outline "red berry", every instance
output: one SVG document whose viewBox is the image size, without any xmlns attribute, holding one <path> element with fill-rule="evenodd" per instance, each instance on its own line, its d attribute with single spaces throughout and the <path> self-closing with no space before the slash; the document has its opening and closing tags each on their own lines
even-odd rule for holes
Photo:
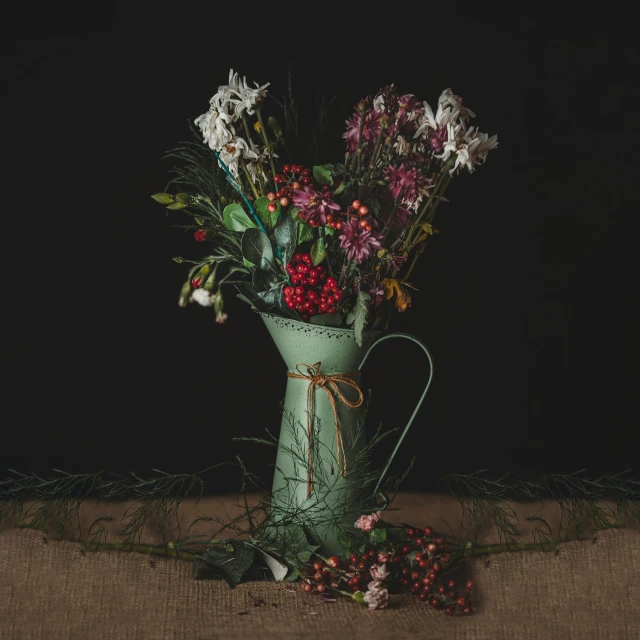
<svg viewBox="0 0 640 640">
<path fill-rule="evenodd" d="M 429 563 L 429 562 L 423 559 L 420 559 L 418 562 L 420 568 L 424 568 L 428 567 Z"/>
<path fill-rule="evenodd" d="M 466 589 L 470 591 L 471 590 L 473 589 L 473 584 L 471 580 L 470 580 L 466 582 Z"/>
<path fill-rule="evenodd" d="M 365 216 L 369 214 L 369 208 L 365 205 L 361 205 L 357 210 L 359 215 L 361 216 Z"/>
<path fill-rule="evenodd" d="M 277 211 L 277 204 L 276 204 L 273 202 L 272 202 L 267 205 L 267 207 L 268 211 L 272 213 Z"/>
<path fill-rule="evenodd" d="M 456 585 L 456 584 L 454 580 L 449 580 L 447 584 L 447 587 L 450 589 L 455 589 Z"/>
<path fill-rule="evenodd" d="M 452 606 L 447 606 L 445 609 L 445 614 L 450 615 L 454 615 L 454 607 Z"/>
<path fill-rule="evenodd" d="M 409 544 L 404 544 L 400 549 L 400 553 L 404 554 L 408 554 L 411 550 L 411 548 Z"/>
<path fill-rule="evenodd" d="M 337 311 L 335 307 L 330 307 L 327 309 L 327 313 L 330 314 L 336 313 L 336 311 Z"/>
<path fill-rule="evenodd" d="M 465 607 L 463 610 L 463 613 L 466 615 L 470 615 L 472 612 L 470 608 L 469 607 Z"/>
<path fill-rule="evenodd" d="M 302 590 L 308 593 L 309 593 L 313 590 L 313 586 L 308 582 L 305 581 L 302 585 Z"/>
<path fill-rule="evenodd" d="M 328 308 L 328 305 L 324 302 L 322 302 L 319 306 L 320 311 L 323 312 L 327 312 Z"/>
<path fill-rule="evenodd" d="M 419 546 L 423 546 L 424 544 L 424 539 L 420 537 L 418 538 L 416 538 L 415 543 Z"/>
<path fill-rule="evenodd" d="M 325 584 L 319 584 L 316 586 L 316 590 L 318 593 L 322 593 L 326 591 L 326 587 Z"/>
<path fill-rule="evenodd" d="M 430 527 L 426 527 L 424 530 L 425 537 L 426 536 L 430 537 L 433 533 L 433 529 Z"/>
<path fill-rule="evenodd" d="M 419 598 L 421 601 L 425 601 L 429 597 L 429 593 L 424 591 L 423 591 L 419 594 Z"/>
<path fill-rule="evenodd" d="M 301 294 L 299 294 L 295 296 L 295 301 L 299 304 L 303 304 L 305 300 L 304 296 Z"/>
<path fill-rule="evenodd" d="M 430 553 L 434 553 L 437 549 L 437 545 L 436 545 L 433 543 L 429 543 L 426 548 Z"/>
<path fill-rule="evenodd" d="M 341 559 L 337 556 L 333 556 L 328 559 L 327 564 L 332 568 L 337 569 L 335 568 L 340 568 L 342 564 Z"/>
<path fill-rule="evenodd" d="M 434 562 L 432 568 L 434 572 L 436 572 L 441 570 L 441 566 L 438 562 Z"/>
<path fill-rule="evenodd" d="M 463 597 L 459 597 L 458 599 L 457 597 L 456 603 L 460 608 L 464 607 L 466 603 L 466 599 Z"/>
<path fill-rule="evenodd" d="M 295 289 L 295 293 L 298 294 L 304 294 L 305 292 L 305 287 L 301 286 L 297 286 Z"/>
<path fill-rule="evenodd" d="M 342 230 L 343 226 L 343 223 L 340 221 L 339 220 L 336 224 L 336 230 Z"/>
<path fill-rule="evenodd" d="M 282 169 L 284 173 L 290 173 L 291 171 L 291 165 L 289 164 L 285 164 Z"/>
<path fill-rule="evenodd" d="M 439 608 L 440 604 L 440 602 L 438 598 L 434 596 L 433 596 L 429 599 L 429 603 L 432 607 L 437 608 Z"/>
<path fill-rule="evenodd" d="M 309 253 L 306 253 L 302 255 L 302 259 L 307 265 L 311 264 L 312 261 L 311 256 Z"/>
<path fill-rule="evenodd" d="M 422 584 L 419 582 L 417 581 L 413 583 L 411 587 L 411 592 L 413 593 L 417 593 L 422 588 Z"/>
<path fill-rule="evenodd" d="M 309 280 L 309 284 L 312 286 L 316 286 L 318 283 L 318 278 L 316 277 L 310 277 Z"/>
<path fill-rule="evenodd" d="M 358 209 L 362 206 L 360 201 L 356 199 L 352 202 L 351 207 L 354 210 L 360 210 Z"/>
<path fill-rule="evenodd" d="M 293 190 L 297 190 L 301 189 L 301 183 L 297 181 L 296 181 L 292 183 L 291 186 Z"/>
<path fill-rule="evenodd" d="M 287 302 L 287 306 L 292 309 L 295 308 L 296 304 L 293 300 L 288 300 Z"/>
<path fill-rule="evenodd" d="M 272 192 L 268 192 L 266 198 L 271 202 L 275 200 L 276 198 L 276 194 Z"/>
<path fill-rule="evenodd" d="M 414 538 L 416 534 L 416 530 L 412 528 L 407 528 L 409 529 L 406 529 L 407 536 L 410 538 Z"/>
<path fill-rule="evenodd" d="M 286 197 L 281 197 L 279 201 L 282 207 L 285 207 L 289 205 L 289 199 Z"/>
<path fill-rule="evenodd" d="M 311 176 L 311 170 L 308 168 L 304 168 L 302 171 L 302 175 L 305 176 Z"/>
<path fill-rule="evenodd" d="M 324 575 L 319 571 L 314 574 L 313 578 L 315 582 L 320 582 L 324 581 Z"/>
</svg>

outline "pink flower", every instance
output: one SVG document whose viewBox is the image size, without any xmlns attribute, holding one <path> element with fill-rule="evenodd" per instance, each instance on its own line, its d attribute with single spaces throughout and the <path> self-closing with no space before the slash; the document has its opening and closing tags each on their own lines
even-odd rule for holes
<svg viewBox="0 0 640 640">
<path fill-rule="evenodd" d="M 385 168 L 384 174 L 388 181 L 388 189 L 395 200 L 402 197 L 402 201 L 406 203 L 411 204 L 417 200 L 425 183 L 424 177 L 417 170 L 413 164 L 403 163 L 396 167 L 390 165 Z"/>
<path fill-rule="evenodd" d="M 380 520 L 381 512 L 379 511 L 369 515 L 363 515 L 356 521 L 354 526 L 366 532 L 374 528 L 376 522 Z"/>
<path fill-rule="evenodd" d="M 374 580 L 382 581 L 388 576 L 390 572 L 386 569 L 386 564 L 375 564 L 371 566 L 370 571 L 371 575 Z"/>
<path fill-rule="evenodd" d="M 381 249 L 381 244 L 382 236 L 377 234 L 374 236 L 372 231 L 367 231 L 355 224 L 344 222 L 342 232 L 340 239 L 340 246 L 346 252 L 348 260 L 354 260 L 359 264 L 371 257 L 374 249 Z"/>
<path fill-rule="evenodd" d="M 371 147 L 376 140 L 380 132 L 381 126 L 381 113 L 372 109 L 365 116 L 362 131 L 362 142 L 369 142 Z M 360 113 L 355 113 L 350 120 L 345 121 L 347 128 L 346 132 L 342 136 L 346 141 L 348 152 L 353 153 L 358 145 L 358 140 L 361 118 Z"/>
<path fill-rule="evenodd" d="M 373 581 L 368 584 L 368 590 L 364 594 L 363 598 L 368 604 L 368 608 L 371 610 L 382 609 L 388 607 L 389 597 L 388 589 L 382 587 L 380 581 Z"/>
<path fill-rule="evenodd" d="M 311 219 L 320 224 L 325 225 L 327 221 L 326 216 L 330 213 L 340 210 L 340 205 L 332 201 L 330 194 L 319 192 L 307 186 L 303 186 L 301 189 L 294 191 L 293 198 L 293 202 L 294 206 L 299 207 L 307 223 Z"/>
</svg>

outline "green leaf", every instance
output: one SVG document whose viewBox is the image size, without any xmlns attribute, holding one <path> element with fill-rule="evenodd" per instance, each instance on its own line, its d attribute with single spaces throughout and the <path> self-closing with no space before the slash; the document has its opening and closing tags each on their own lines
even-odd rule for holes
<svg viewBox="0 0 640 640">
<path fill-rule="evenodd" d="M 172 202 L 173 198 L 170 194 L 166 193 L 157 193 L 151 196 L 155 201 L 156 201 L 162 204 L 168 204 Z"/>
<path fill-rule="evenodd" d="M 297 207 L 293 206 L 292 208 L 291 206 L 290 212 L 292 219 L 297 220 L 299 220 L 297 214 L 300 209 L 301 208 Z"/>
<path fill-rule="evenodd" d="M 279 273 L 275 265 L 273 250 L 271 242 L 265 233 L 256 228 L 249 228 L 244 231 L 241 243 L 243 258 L 256 265 L 257 268 L 278 273 Z"/>
<path fill-rule="evenodd" d="M 250 268 L 252 268 L 256 266 L 255 264 L 249 261 L 245 258 L 243 258 L 243 261 L 244 265 Z"/>
<path fill-rule="evenodd" d="M 337 195 L 341 193 L 345 190 L 346 186 L 346 182 L 345 181 L 341 181 L 337 188 L 333 191 L 333 195 Z"/>
<path fill-rule="evenodd" d="M 313 239 L 314 235 L 314 230 L 311 226 L 304 223 L 298 223 L 298 244 Z"/>
<path fill-rule="evenodd" d="M 186 206 L 187 205 L 191 202 L 191 196 L 187 193 L 180 193 L 176 194 L 176 200 Z"/>
<path fill-rule="evenodd" d="M 267 291 L 275 287 L 283 281 L 283 277 L 281 276 L 264 270 L 256 269 L 253 273 L 252 284 L 253 288 L 257 294 Z"/>
<path fill-rule="evenodd" d="M 314 243 L 310 249 L 310 253 L 312 261 L 313 266 L 316 266 L 321 263 L 324 259 L 326 255 L 326 248 L 323 240 L 320 236 Z"/>
<path fill-rule="evenodd" d="M 276 224 L 274 231 L 274 237 L 277 244 L 282 249 L 283 263 L 287 265 L 298 243 L 298 225 L 290 216 L 283 216 L 281 220 Z"/>
<path fill-rule="evenodd" d="M 332 236 L 335 234 L 335 229 L 332 228 L 328 226 L 324 227 L 325 235 Z"/>
<path fill-rule="evenodd" d="M 211 574 L 219 576 L 225 579 L 232 589 L 242 582 L 245 575 L 253 565 L 256 557 L 254 548 L 241 542 L 235 542 L 231 545 L 226 545 L 233 550 L 228 550 L 224 547 L 216 546 L 197 556 L 194 561 L 192 570 L 194 579 L 205 579 L 212 577 Z"/>
<path fill-rule="evenodd" d="M 333 179 L 331 171 L 332 165 L 317 165 L 313 167 L 313 174 L 314 178 L 319 184 L 324 185 L 333 185 Z"/>
<path fill-rule="evenodd" d="M 228 229 L 235 231 L 244 231 L 248 229 L 255 229 L 257 226 L 249 217 L 240 205 L 236 203 L 231 203 L 224 208 L 223 215 L 223 222 Z"/>
<path fill-rule="evenodd" d="M 174 202 L 166 206 L 167 209 L 174 210 L 179 210 L 185 208 L 186 206 L 185 204 L 178 202 Z"/>
<path fill-rule="evenodd" d="M 355 332 L 355 337 L 357 345 L 362 347 L 363 331 L 366 324 L 369 308 L 368 301 L 372 298 L 369 294 L 361 290 L 359 290 L 356 302 L 352 310 L 348 315 L 346 320 L 348 325 L 352 325 Z"/>
<path fill-rule="evenodd" d="M 254 204 L 254 208 L 260 219 L 268 230 L 272 230 L 277 223 L 280 215 L 281 207 L 278 201 L 273 201 L 277 206 L 276 212 L 269 212 L 268 210 L 269 200 L 264 196 L 257 199 Z"/>
<path fill-rule="evenodd" d="M 386 528 L 382 527 L 378 528 L 375 528 L 370 531 L 370 539 L 371 543 L 381 543 L 386 541 L 387 537 L 387 533 Z"/>
<path fill-rule="evenodd" d="M 323 326 L 340 326 L 342 323 L 342 316 L 338 313 L 331 314 L 320 314 L 312 316 L 309 320 L 310 323 Z"/>
</svg>

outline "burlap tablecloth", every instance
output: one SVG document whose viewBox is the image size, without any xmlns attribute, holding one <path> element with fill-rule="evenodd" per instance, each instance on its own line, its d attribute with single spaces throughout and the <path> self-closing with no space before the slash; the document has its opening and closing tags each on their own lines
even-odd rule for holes
<svg viewBox="0 0 640 640">
<path fill-rule="evenodd" d="M 390 608 L 373 612 L 347 599 L 325 604 L 316 596 L 304 594 L 297 585 L 269 582 L 245 583 L 232 590 L 221 580 L 193 580 L 190 562 L 115 551 L 84 552 L 78 543 L 50 541 L 39 531 L 20 530 L 6 523 L 0 532 L 0 639 L 5 640 L 72 640 L 131 639 L 176 640 L 325 638 L 523 640 L 640 640 L 640 539 L 636 522 L 627 528 L 601 531 L 588 541 L 563 543 L 555 553 L 520 552 L 467 560 L 467 569 L 476 586 L 477 610 L 475 615 L 448 617 L 412 596 L 393 596 Z M 387 520 L 430 526 L 446 532 L 445 520 L 455 529 L 461 521 L 461 508 L 453 498 L 427 494 L 401 493 L 394 504 L 398 511 L 386 513 Z M 221 515 L 226 508 L 230 516 L 237 512 L 235 497 L 212 498 L 182 504 L 178 515 L 184 531 L 197 515 Z M 109 540 L 114 541 L 124 505 L 82 504 L 81 513 L 83 527 L 100 515 L 115 515 Z M 514 505 L 523 526 L 531 513 L 542 514 L 553 527 L 560 519 L 560 510 L 553 502 L 542 505 Z M 142 538 L 142 542 L 159 542 L 162 538 L 151 521 Z M 480 542 L 498 542 L 496 530 L 489 522 Z M 201 522 L 190 533 L 212 533 L 212 523 Z M 264 599 L 267 605 L 255 607 L 252 595 Z M 531 540 L 526 527 L 521 541 Z"/>
</svg>

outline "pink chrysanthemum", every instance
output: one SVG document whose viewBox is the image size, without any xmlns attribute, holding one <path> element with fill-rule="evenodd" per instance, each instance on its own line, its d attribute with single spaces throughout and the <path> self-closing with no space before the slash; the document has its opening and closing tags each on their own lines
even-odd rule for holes
<svg viewBox="0 0 640 640">
<path fill-rule="evenodd" d="M 300 209 L 306 222 L 313 221 L 323 225 L 327 224 L 327 215 L 333 212 L 340 211 L 341 208 L 339 204 L 333 202 L 329 194 L 319 192 L 307 186 L 303 186 L 302 188 L 293 192 L 293 204 Z"/>
<path fill-rule="evenodd" d="M 410 205 L 417 200 L 425 183 L 424 177 L 416 168 L 413 164 L 403 163 L 396 167 L 392 165 L 387 166 L 384 171 L 384 175 L 388 181 L 388 188 L 394 199 L 401 197 L 403 202 Z"/>
<path fill-rule="evenodd" d="M 361 228 L 359 225 L 346 222 L 343 225 L 343 232 L 340 238 L 340 246 L 345 252 L 349 260 L 354 260 L 359 264 L 371 257 L 374 249 L 380 249 L 383 237 Z"/>
<path fill-rule="evenodd" d="M 362 133 L 362 141 L 374 143 L 380 133 L 381 125 L 380 121 L 382 114 L 374 110 L 370 110 L 365 115 Z M 360 113 L 355 113 L 350 120 L 345 121 L 347 126 L 347 130 L 342 137 L 346 140 L 347 148 L 350 153 L 354 152 L 358 145 L 358 140 L 361 118 Z"/>
</svg>

